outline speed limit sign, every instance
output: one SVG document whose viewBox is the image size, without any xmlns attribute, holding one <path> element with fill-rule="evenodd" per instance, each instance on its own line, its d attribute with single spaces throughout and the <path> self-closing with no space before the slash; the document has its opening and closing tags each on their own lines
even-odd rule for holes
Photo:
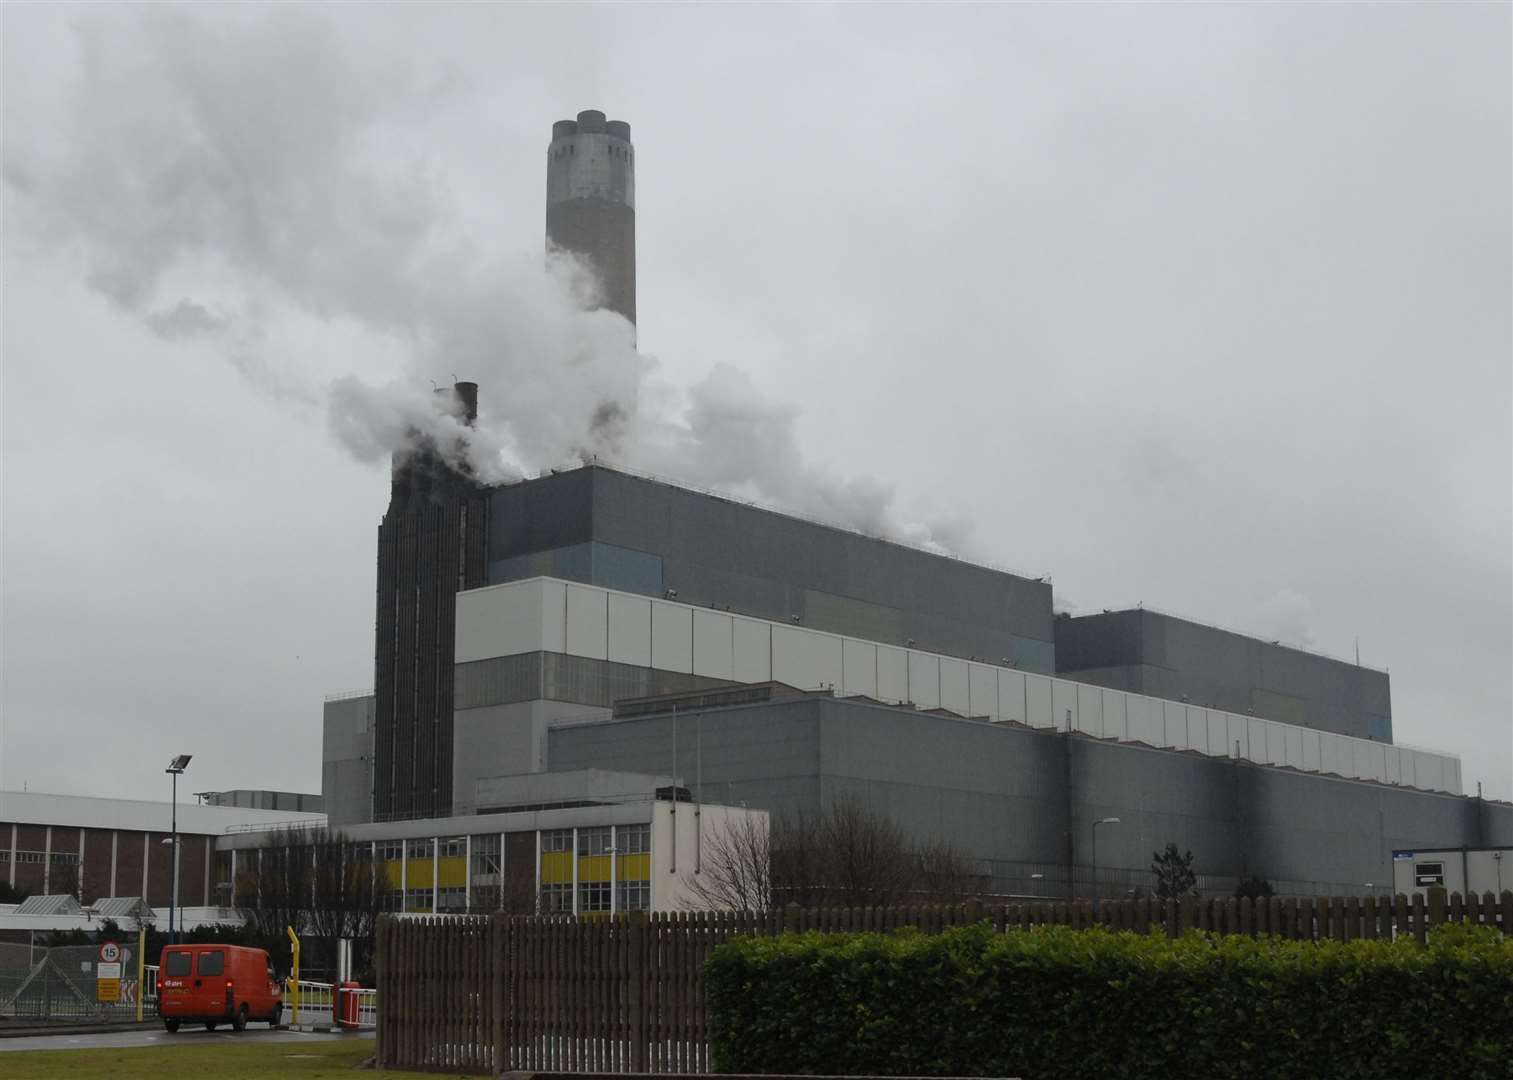
<svg viewBox="0 0 1513 1080">
<path fill-rule="evenodd" d="M 121 949 L 120 945 L 114 942 L 103 942 L 99 948 L 99 957 L 101 962 L 106 963 L 119 963 L 121 958 Z"/>
</svg>

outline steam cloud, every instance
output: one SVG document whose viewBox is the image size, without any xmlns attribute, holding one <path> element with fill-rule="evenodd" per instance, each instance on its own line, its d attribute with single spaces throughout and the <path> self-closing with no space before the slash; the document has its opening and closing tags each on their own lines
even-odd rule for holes
<svg viewBox="0 0 1513 1080">
<path fill-rule="evenodd" d="M 595 284 L 585 268 L 570 257 L 493 253 L 458 235 L 441 182 L 394 148 L 460 91 L 452 82 L 428 82 L 404 61 L 353 54 L 328 24 L 306 10 L 274 7 L 249 18 L 153 7 L 86 14 L 77 21 L 80 67 L 50 141 L 40 138 L 47 125 L 7 104 L 4 173 L 10 220 L 38 243 L 79 253 L 88 285 L 167 342 L 210 341 L 258 388 L 297 407 L 322 411 L 338 443 L 364 462 L 382 462 L 420 431 L 443 447 L 458 447 L 462 425 L 436 408 L 431 379 L 453 373 L 480 383 L 480 419 L 462 451 L 479 477 L 497 482 L 593 457 L 940 550 L 941 532 L 899 518 L 891 486 L 872 478 L 835 476 L 805 460 L 797 442 L 795 406 L 764 397 L 746 374 L 720 363 L 688 389 L 657 383 L 654 362 L 636 352 L 630 326 L 615 313 L 584 310 Z M 324 371 L 299 328 L 336 325 L 380 339 L 393 356 L 370 371 Z"/>
</svg>

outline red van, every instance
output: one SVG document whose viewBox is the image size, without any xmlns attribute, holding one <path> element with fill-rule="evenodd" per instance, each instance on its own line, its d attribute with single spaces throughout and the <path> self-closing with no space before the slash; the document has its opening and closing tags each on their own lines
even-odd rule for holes
<svg viewBox="0 0 1513 1080">
<path fill-rule="evenodd" d="M 203 1022 L 208 1031 L 227 1021 L 237 1031 L 243 1030 L 249 1020 L 264 1021 L 277 1027 L 283 1010 L 283 987 L 274 972 L 265 949 L 216 944 L 169 945 L 162 950 L 157 978 L 158 1011 L 168 1032 L 176 1032 L 182 1022 Z"/>
</svg>

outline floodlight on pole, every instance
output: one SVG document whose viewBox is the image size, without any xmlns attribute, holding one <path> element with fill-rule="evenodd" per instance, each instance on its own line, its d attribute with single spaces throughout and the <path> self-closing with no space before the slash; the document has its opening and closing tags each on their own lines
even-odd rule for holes
<svg viewBox="0 0 1513 1080">
<path fill-rule="evenodd" d="M 1095 821 L 1092 826 L 1091 865 L 1092 863 L 1092 882 L 1094 897 L 1094 903 L 1095 919 L 1100 913 L 1100 892 L 1097 881 L 1096 830 L 1099 825 L 1108 825 L 1120 823 L 1120 817 L 1105 817 Z"/>
<path fill-rule="evenodd" d="M 179 848 L 176 824 L 176 785 L 178 776 L 184 772 L 192 758 L 190 754 L 181 754 L 174 757 L 165 771 L 172 776 L 171 815 L 171 838 L 172 880 L 170 902 L 170 922 L 169 931 L 170 943 L 177 944 L 175 921 L 179 881 Z"/>
</svg>

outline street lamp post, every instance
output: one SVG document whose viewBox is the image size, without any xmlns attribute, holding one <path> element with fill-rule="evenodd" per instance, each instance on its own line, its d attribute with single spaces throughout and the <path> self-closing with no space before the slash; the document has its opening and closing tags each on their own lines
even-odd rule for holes
<svg viewBox="0 0 1513 1080">
<path fill-rule="evenodd" d="M 1091 860 L 1092 868 L 1092 882 L 1094 897 L 1095 920 L 1099 915 L 1101 908 L 1101 897 L 1097 879 L 1096 836 L 1097 826 L 1121 823 L 1119 817 L 1107 817 L 1095 821 L 1092 826 Z"/>
<path fill-rule="evenodd" d="M 172 852 L 172 880 L 170 902 L 170 919 L 169 934 L 171 943 L 177 944 L 175 920 L 179 886 L 179 849 L 176 824 L 176 784 L 178 776 L 184 772 L 193 755 L 182 754 L 175 757 L 165 771 L 172 776 L 172 826 L 171 842 Z"/>
</svg>

